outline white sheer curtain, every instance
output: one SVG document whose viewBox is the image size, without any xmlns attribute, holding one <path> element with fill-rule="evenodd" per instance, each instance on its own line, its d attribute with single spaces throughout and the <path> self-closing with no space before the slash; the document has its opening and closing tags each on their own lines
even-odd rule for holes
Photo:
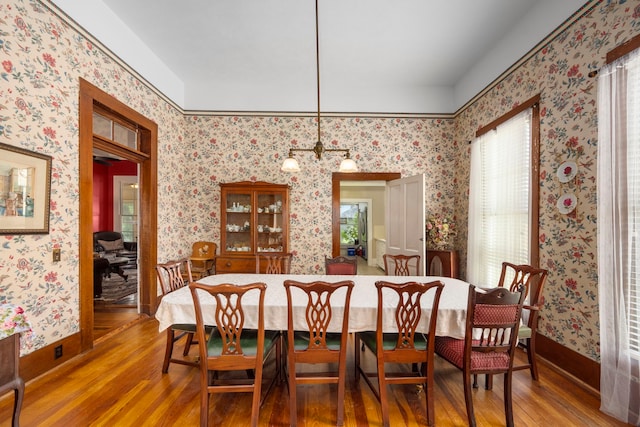
<svg viewBox="0 0 640 427">
<path fill-rule="evenodd" d="M 486 287 L 497 286 L 501 271 L 502 262 L 506 261 L 516 264 L 528 264 L 530 260 L 530 218 L 531 134 L 531 109 L 527 109 L 494 129 L 472 141 L 471 154 L 467 271 L 467 280 L 476 285 Z"/>
<path fill-rule="evenodd" d="M 598 208 L 598 258 L 601 360 L 601 411 L 633 425 L 640 425 L 640 330 L 640 243 L 639 238 L 640 222 L 640 54 L 636 51 L 600 70 L 598 86 L 598 180 L 597 184 Z"/>
</svg>

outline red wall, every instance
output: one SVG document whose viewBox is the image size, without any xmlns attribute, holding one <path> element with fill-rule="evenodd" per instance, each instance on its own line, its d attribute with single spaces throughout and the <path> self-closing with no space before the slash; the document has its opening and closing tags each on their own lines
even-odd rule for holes
<svg viewBox="0 0 640 427">
<path fill-rule="evenodd" d="M 109 167 L 100 163 L 93 162 L 93 231 L 113 230 L 113 209 L 112 205 L 113 199 L 113 176 L 137 176 L 137 164 L 129 161 L 113 161 Z"/>
</svg>

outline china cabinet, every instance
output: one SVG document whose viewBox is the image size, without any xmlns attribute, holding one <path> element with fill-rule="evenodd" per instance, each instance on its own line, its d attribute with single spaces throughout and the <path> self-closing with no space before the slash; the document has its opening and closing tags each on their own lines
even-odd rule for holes
<svg viewBox="0 0 640 427">
<path fill-rule="evenodd" d="M 220 254 L 216 259 L 216 273 L 235 273 L 244 272 L 251 273 L 255 272 L 255 255 L 261 253 L 287 253 L 289 249 L 289 186 L 264 182 L 243 181 L 245 182 L 221 183 L 221 235 Z"/>
<path fill-rule="evenodd" d="M 427 249 L 427 257 L 428 275 L 445 277 L 458 278 L 458 255 L 456 250 L 433 250 Z"/>
</svg>

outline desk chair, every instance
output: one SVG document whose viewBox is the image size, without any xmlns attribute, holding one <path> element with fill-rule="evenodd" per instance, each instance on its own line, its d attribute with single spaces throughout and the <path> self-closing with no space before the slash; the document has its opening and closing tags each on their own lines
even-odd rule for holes
<svg viewBox="0 0 640 427">
<path fill-rule="evenodd" d="M 357 275 L 357 258 L 348 258 L 343 256 L 339 256 L 334 258 L 325 257 L 325 270 L 327 275 Z"/>
<path fill-rule="evenodd" d="M 386 275 L 391 276 L 391 275 L 398 276 L 418 276 L 419 274 L 420 255 L 384 254 L 383 257 Z"/>
<path fill-rule="evenodd" d="M 222 284 L 211 286 L 193 282 L 189 286 L 195 306 L 197 336 L 199 341 L 207 345 L 199 345 L 201 394 L 200 414 L 201 426 L 208 426 L 210 394 L 237 392 L 249 392 L 253 393 L 250 421 L 251 426 L 258 426 L 259 410 L 261 403 L 263 365 L 273 351 L 276 359 L 276 372 L 266 392 L 265 398 L 280 374 L 281 335 L 279 331 L 264 331 L 264 295 L 266 287 L 265 283 L 254 283 L 246 285 Z M 215 311 L 211 317 L 215 319 L 215 328 L 210 333 L 204 322 L 204 315 L 199 293 L 206 293 L 214 297 L 216 301 Z M 251 292 L 259 292 L 259 303 L 256 313 L 246 314 L 241 301 Z M 253 376 L 245 379 L 226 379 L 220 372 L 241 370 L 253 371 Z M 243 328 L 245 315 L 258 316 L 258 330 Z"/>
<path fill-rule="evenodd" d="M 282 254 L 280 253 L 261 253 L 256 255 L 256 274 L 264 273 L 265 274 L 289 274 L 292 255 L 291 253 Z"/>
<path fill-rule="evenodd" d="M 191 275 L 190 262 L 187 260 L 174 260 L 156 265 L 156 272 L 160 283 L 163 296 L 171 292 L 183 287 L 189 282 L 193 280 Z M 162 372 L 167 374 L 170 363 L 174 363 L 192 366 L 198 366 L 198 362 L 185 359 L 177 359 L 172 356 L 174 343 L 184 337 L 186 337 L 186 341 L 182 356 L 188 356 L 191 345 L 199 343 L 193 339 L 196 331 L 196 324 L 173 324 L 167 330 L 167 340 L 163 365 Z"/>
<path fill-rule="evenodd" d="M 506 426 L 513 427 L 512 377 L 514 353 L 525 294 L 524 287 L 515 293 L 501 287 L 488 290 L 476 290 L 475 286 L 470 285 L 467 308 L 466 326 L 464 339 L 435 336 L 435 352 L 462 371 L 465 400 L 469 427 L 475 427 L 476 423 L 473 406 L 471 375 L 484 374 L 494 375 L 500 373 L 504 375 L 504 399 Z"/>
<path fill-rule="evenodd" d="M 384 427 L 390 426 L 387 385 L 398 384 L 419 384 L 424 386 L 426 402 L 426 417 L 429 426 L 434 424 L 434 391 L 433 381 L 435 333 L 439 301 L 444 284 L 438 281 L 427 283 L 410 282 L 398 284 L 378 280 L 376 284 L 378 297 L 377 320 L 376 331 L 359 332 L 355 334 L 355 348 L 359 347 L 359 341 L 376 356 L 378 385 L 377 391 L 369 377 L 377 374 L 365 372 L 360 363 L 360 352 L 355 351 L 356 381 L 357 383 L 361 374 L 381 405 L 382 418 Z M 392 295 L 398 300 L 394 315 L 396 333 L 383 333 L 383 315 L 384 297 Z M 427 334 L 416 332 L 421 322 L 422 309 L 421 300 L 430 291 L 434 295 L 430 306 L 431 312 Z M 385 370 L 385 363 L 422 365 L 420 369 L 409 373 L 391 373 Z"/>
<path fill-rule="evenodd" d="M 344 415 L 344 404 L 346 373 L 346 362 L 349 310 L 351 293 L 354 285 L 354 281 L 344 281 L 332 283 L 320 281 L 305 283 L 285 279 L 284 284 L 287 293 L 288 319 L 288 329 L 286 334 L 290 414 L 289 424 L 293 426 L 297 425 L 297 409 L 296 386 L 302 384 L 337 383 L 337 426 L 343 425 Z M 299 376 L 296 371 L 296 364 L 317 364 L 320 363 L 338 363 L 338 373 L 316 373 L 303 376 Z M 344 308 L 341 323 L 341 333 L 327 333 L 332 317 L 332 298 L 344 298 Z M 294 314 L 293 305 L 294 291 L 296 296 L 302 295 L 307 301 L 305 316 L 305 330 L 294 330 L 295 325 L 294 320 L 299 313 Z M 346 292 L 338 293 L 344 287 Z"/>
<path fill-rule="evenodd" d="M 538 381 L 538 372 L 536 360 L 536 350 L 535 346 L 536 340 L 537 328 L 539 321 L 539 312 L 543 304 L 542 294 L 548 271 L 544 269 L 540 269 L 527 265 L 515 265 L 507 262 L 503 262 L 501 275 L 498 286 L 508 288 L 512 293 L 522 285 L 528 293 L 529 302 L 523 306 L 523 318 L 527 313 L 526 325 L 521 325 L 518 332 L 518 337 L 521 342 L 527 353 L 528 363 L 514 366 L 513 370 L 529 369 L 533 379 Z"/>
</svg>

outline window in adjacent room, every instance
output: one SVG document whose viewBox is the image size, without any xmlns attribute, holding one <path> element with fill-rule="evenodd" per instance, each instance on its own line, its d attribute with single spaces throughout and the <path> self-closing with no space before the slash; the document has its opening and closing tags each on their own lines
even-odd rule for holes
<svg viewBox="0 0 640 427">
<path fill-rule="evenodd" d="M 538 102 L 540 97 L 535 97 L 478 131 L 477 137 L 471 144 L 471 157 L 467 277 L 470 282 L 482 286 L 496 286 L 500 277 L 502 262 L 537 265 L 538 205 L 539 125 Z"/>
</svg>

